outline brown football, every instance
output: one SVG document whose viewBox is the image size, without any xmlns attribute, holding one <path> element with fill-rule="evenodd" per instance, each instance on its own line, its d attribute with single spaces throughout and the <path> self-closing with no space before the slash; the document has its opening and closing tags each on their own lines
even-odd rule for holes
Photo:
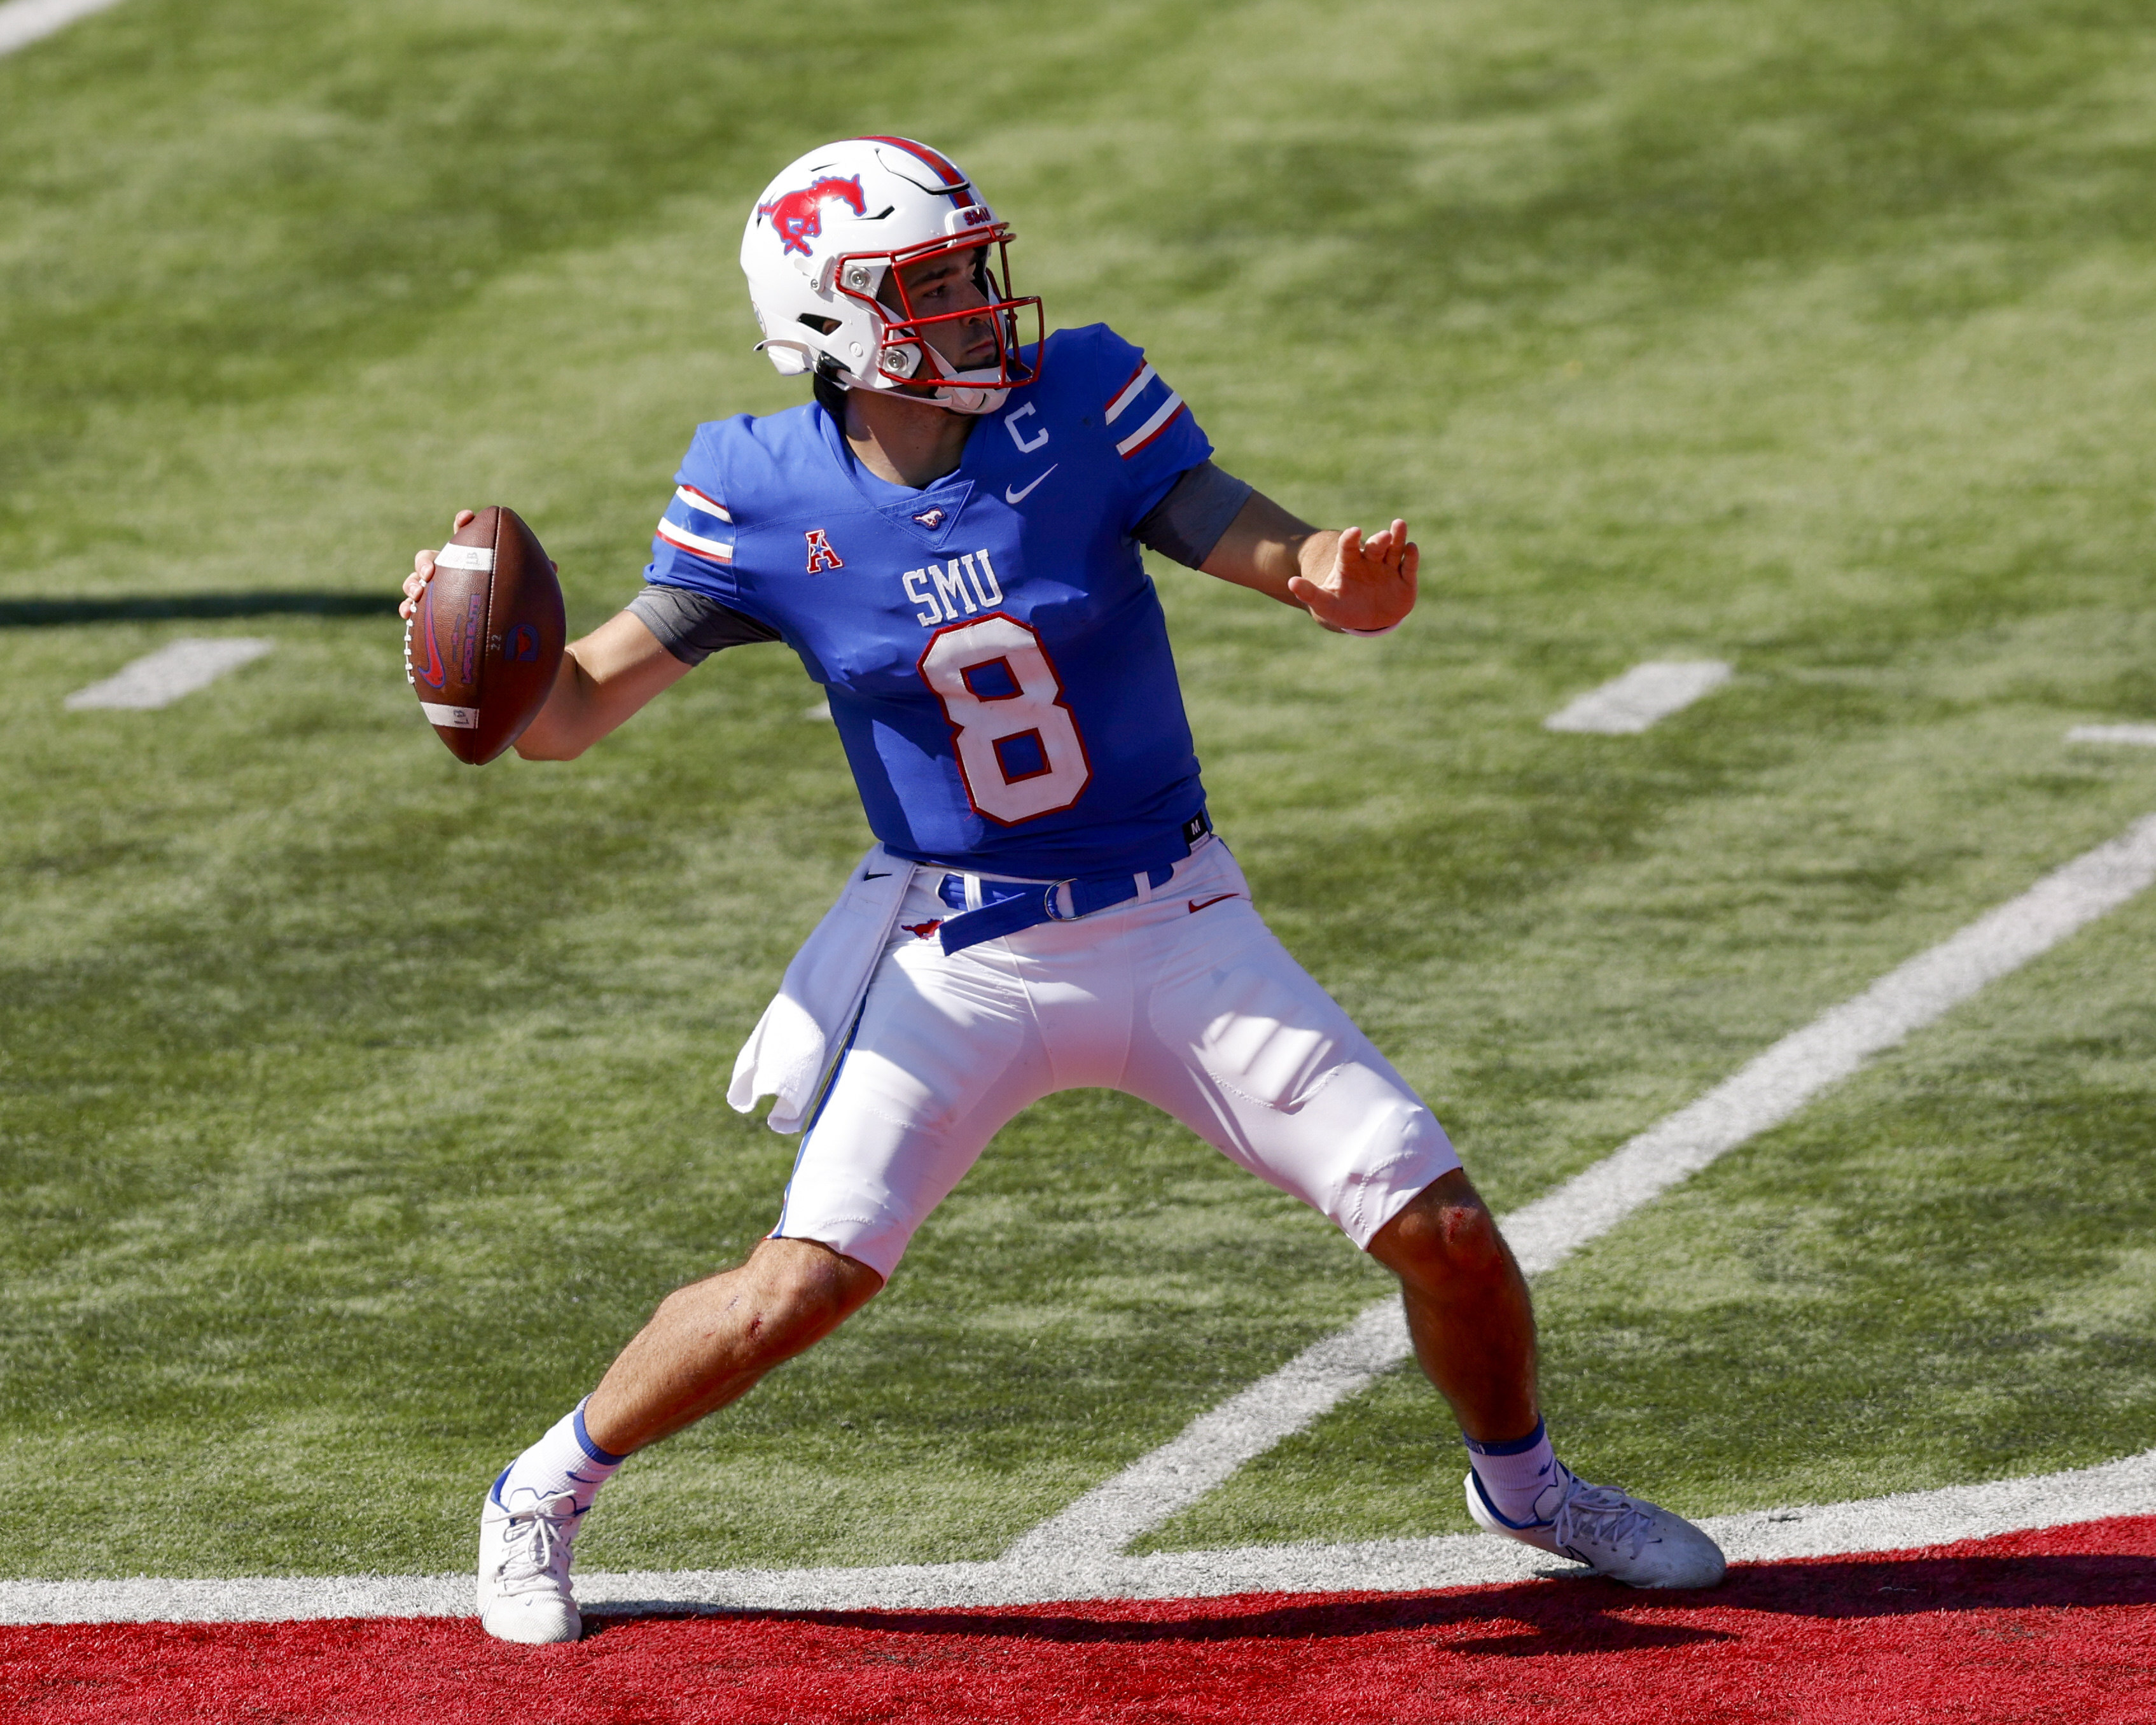
<svg viewBox="0 0 2156 1725">
<path fill-rule="evenodd" d="M 426 717 L 456 758 L 475 766 L 491 761 L 509 748 L 536 715 L 554 685 L 566 642 L 563 598 L 548 557 L 531 530 L 512 510 L 500 506 L 483 509 L 438 552 L 434 572 L 405 632 L 405 669 Z"/>
</svg>

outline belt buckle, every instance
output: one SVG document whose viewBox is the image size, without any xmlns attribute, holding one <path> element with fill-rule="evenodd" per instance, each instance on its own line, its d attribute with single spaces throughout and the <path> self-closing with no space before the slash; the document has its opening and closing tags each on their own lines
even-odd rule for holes
<svg viewBox="0 0 2156 1725">
<path fill-rule="evenodd" d="M 1046 920 L 1052 922 L 1080 920 L 1085 913 L 1075 911 L 1075 876 L 1047 884 L 1044 892 L 1042 904 Z M 1065 917 L 1057 906 L 1057 896 L 1066 886 L 1074 889 L 1074 914 Z"/>
</svg>

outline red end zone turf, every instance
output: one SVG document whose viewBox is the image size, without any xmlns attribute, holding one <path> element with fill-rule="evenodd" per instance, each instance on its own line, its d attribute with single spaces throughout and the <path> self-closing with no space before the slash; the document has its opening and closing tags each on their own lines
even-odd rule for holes
<svg viewBox="0 0 2156 1725">
<path fill-rule="evenodd" d="M 471 1621 L 386 1619 L 278 1624 L 40 1626 L 0 1629 L 0 1718 L 41 1722 L 516 1722 L 516 1725 L 980 1720 L 1397 1722 L 1593 1721 L 1597 1725 L 1701 1725 L 1701 1722 L 2156 1722 L 2156 1517 L 2097 1522 L 1913 1553 L 1744 1567 L 1716 1593 L 1659 1599 L 1597 1582 L 1547 1582 L 1414 1595 L 1281 1595 L 942 1612 L 864 1612 L 600 1621 L 580 1645 L 528 1650 L 490 1643 Z"/>
</svg>

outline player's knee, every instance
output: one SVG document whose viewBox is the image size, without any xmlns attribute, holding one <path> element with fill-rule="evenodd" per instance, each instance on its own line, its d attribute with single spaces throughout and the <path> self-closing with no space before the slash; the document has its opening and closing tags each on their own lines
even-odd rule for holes
<svg viewBox="0 0 2156 1725">
<path fill-rule="evenodd" d="M 871 1299 L 882 1286 L 882 1278 L 865 1266 L 815 1242 L 773 1240 L 762 1242 L 750 1261 L 750 1286 L 742 1291 L 755 1308 L 748 1314 L 750 1333 L 777 1352 L 791 1353 L 829 1333 Z"/>
<path fill-rule="evenodd" d="M 1371 1252 L 1398 1273 L 1419 1281 L 1482 1283 L 1504 1280 L 1512 1274 L 1510 1256 L 1495 1219 L 1463 1174 L 1455 1173 L 1428 1187 L 1405 1207 L 1371 1242 Z"/>
<path fill-rule="evenodd" d="M 682 1337 L 723 1337 L 761 1372 L 798 1353 L 828 1335 L 880 1291 L 883 1279 L 867 1266 L 811 1242 L 765 1240 L 743 1265 L 676 1290 L 660 1302 L 652 1327 Z"/>
</svg>

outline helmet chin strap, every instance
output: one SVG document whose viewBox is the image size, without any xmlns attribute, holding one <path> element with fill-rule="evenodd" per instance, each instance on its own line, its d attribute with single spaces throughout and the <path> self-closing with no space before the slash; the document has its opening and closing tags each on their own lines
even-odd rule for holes
<svg viewBox="0 0 2156 1725">
<path fill-rule="evenodd" d="M 918 365 L 903 383 L 883 370 L 880 354 L 875 368 L 876 378 L 871 387 L 884 390 L 903 391 L 907 384 L 932 391 L 925 396 L 914 397 L 954 413 L 976 416 L 994 412 L 1009 393 L 1008 387 L 986 386 L 973 382 L 967 372 L 956 371 L 926 341 L 918 341 L 899 351 L 925 355 L 935 376 L 923 376 Z"/>
<path fill-rule="evenodd" d="M 996 411 L 1009 390 L 956 387 L 939 390 L 934 398 L 951 411 L 970 415 L 982 415 Z"/>
<path fill-rule="evenodd" d="M 939 374 L 932 399 L 952 412 L 971 415 L 980 415 L 996 411 L 1009 392 L 1008 387 L 988 387 L 973 381 L 972 373 L 953 370 L 942 356 L 924 341 L 920 347 L 928 357 L 929 363 Z"/>
</svg>

